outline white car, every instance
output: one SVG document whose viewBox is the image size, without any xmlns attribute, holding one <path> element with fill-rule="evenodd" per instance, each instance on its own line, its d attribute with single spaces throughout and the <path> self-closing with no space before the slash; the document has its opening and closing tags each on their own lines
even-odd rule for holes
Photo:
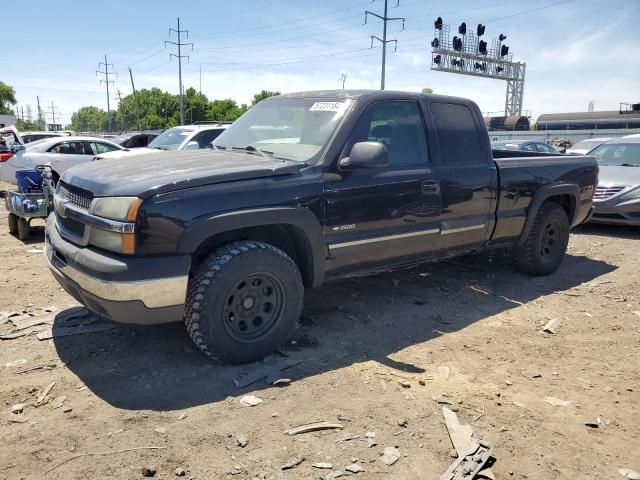
<svg viewBox="0 0 640 480">
<path fill-rule="evenodd" d="M 209 123 L 202 122 L 191 125 L 179 126 L 171 128 L 165 131 L 152 140 L 146 148 L 142 148 L 126 149 L 115 152 L 96 155 L 95 160 L 110 159 L 115 159 L 151 153 L 160 150 L 183 150 L 202 149 L 209 148 L 214 140 L 229 126 L 231 122 Z"/>
<path fill-rule="evenodd" d="M 566 154 L 576 154 L 585 155 L 600 145 L 612 139 L 611 137 L 602 137 L 600 138 L 591 138 L 580 141 L 576 143 L 566 150 Z"/>
<path fill-rule="evenodd" d="M 16 184 L 15 174 L 17 170 L 33 169 L 38 165 L 51 165 L 53 176 L 55 182 L 68 169 L 74 166 L 92 161 L 94 156 L 118 150 L 125 150 L 120 146 L 103 138 L 68 136 L 44 139 L 29 143 L 23 148 L 15 149 L 14 153 L 0 162 L 0 181 Z"/>
</svg>

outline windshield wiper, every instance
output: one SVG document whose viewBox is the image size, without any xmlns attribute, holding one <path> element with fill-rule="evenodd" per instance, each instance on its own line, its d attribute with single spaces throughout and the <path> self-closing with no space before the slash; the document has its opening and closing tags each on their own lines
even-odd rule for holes
<svg viewBox="0 0 640 480">
<path fill-rule="evenodd" d="M 623 163 L 618 165 L 618 166 L 629 167 L 640 167 L 640 165 L 636 164 Z"/>
<path fill-rule="evenodd" d="M 154 147 L 149 147 L 149 148 L 161 150 L 168 150 L 168 147 L 162 146 L 152 146 Z"/>
<path fill-rule="evenodd" d="M 264 157 L 266 157 L 266 155 L 273 155 L 273 152 L 268 151 L 260 149 L 257 148 L 251 145 L 249 145 L 245 147 L 230 147 L 234 150 L 236 150 L 243 151 L 253 153 L 257 153 Z"/>
</svg>

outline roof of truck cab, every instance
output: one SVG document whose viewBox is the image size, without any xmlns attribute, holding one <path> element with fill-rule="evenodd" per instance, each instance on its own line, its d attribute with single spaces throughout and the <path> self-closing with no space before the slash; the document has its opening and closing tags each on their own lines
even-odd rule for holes
<svg viewBox="0 0 640 480">
<path fill-rule="evenodd" d="M 426 94 L 419 92 L 384 90 L 339 90 L 330 90 L 308 91 L 283 94 L 278 96 L 268 98 L 267 100 L 280 97 L 289 98 L 300 98 L 357 99 L 365 96 L 369 97 L 373 100 L 378 100 L 399 98 L 411 98 L 426 97 L 433 100 L 446 101 L 454 101 L 457 103 L 473 103 L 471 100 L 460 97 L 447 96 L 434 94 Z"/>
</svg>

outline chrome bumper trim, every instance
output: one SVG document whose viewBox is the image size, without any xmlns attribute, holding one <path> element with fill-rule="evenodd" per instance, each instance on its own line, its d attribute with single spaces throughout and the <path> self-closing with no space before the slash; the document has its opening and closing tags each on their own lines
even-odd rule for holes
<svg viewBox="0 0 640 480">
<path fill-rule="evenodd" d="M 188 275 L 158 279 L 154 279 L 135 281 L 108 281 L 95 278 L 80 271 L 68 265 L 55 255 L 53 249 L 47 240 L 45 247 L 45 255 L 49 266 L 53 273 L 73 281 L 79 285 L 82 289 L 102 299 L 112 301 L 140 301 L 148 308 L 158 308 L 185 304 L 188 280 Z"/>
</svg>

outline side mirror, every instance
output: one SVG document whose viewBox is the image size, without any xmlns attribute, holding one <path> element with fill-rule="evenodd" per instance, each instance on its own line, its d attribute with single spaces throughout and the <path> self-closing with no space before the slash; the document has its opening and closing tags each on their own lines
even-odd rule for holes
<svg viewBox="0 0 640 480">
<path fill-rule="evenodd" d="M 185 150 L 192 150 L 199 149 L 200 147 L 198 142 L 196 141 L 189 141 L 185 147 Z"/>
<path fill-rule="evenodd" d="M 339 163 L 339 168 L 345 170 L 376 168 L 383 168 L 387 166 L 389 162 L 389 153 L 387 148 L 383 143 L 371 141 L 367 141 L 354 144 L 348 157 L 343 158 Z"/>
</svg>

